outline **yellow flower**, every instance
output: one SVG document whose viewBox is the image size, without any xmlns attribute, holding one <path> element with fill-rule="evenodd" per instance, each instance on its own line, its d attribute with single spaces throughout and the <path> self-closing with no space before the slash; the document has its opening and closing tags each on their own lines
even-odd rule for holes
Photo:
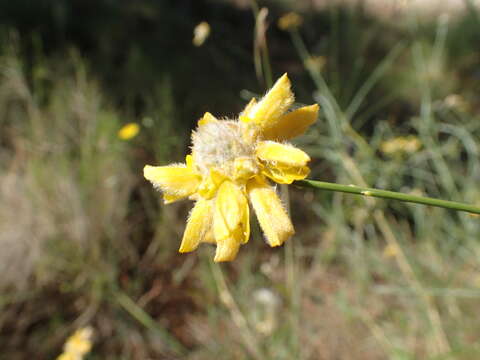
<svg viewBox="0 0 480 360">
<path fill-rule="evenodd" d="M 317 119 L 318 105 L 305 106 L 287 113 L 294 101 L 290 82 L 286 74 L 280 78 L 263 98 L 258 102 L 253 98 L 236 120 L 219 120 L 208 112 L 198 121 L 198 127 L 192 136 L 192 155 L 187 155 L 185 164 L 174 164 L 167 166 L 144 166 L 144 176 L 157 188 L 163 191 L 165 204 L 187 197 L 196 201 L 189 217 L 179 251 L 183 253 L 193 251 L 203 242 L 216 243 L 215 261 L 229 261 L 234 259 L 241 244 L 248 242 L 250 231 L 250 216 L 249 201 L 254 210 L 267 241 L 272 246 L 279 246 L 294 233 L 293 224 L 269 180 L 284 184 L 289 184 L 296 180 L 304 179 L 309 173 L 308 163 L 310 159 L 307 154 L 286 142 L 288 140 L 303 133 Z"/>
<path fill-rule="evenodd" d="M 64 346 L 64 351 L 61 355 L 57 357 L 57 360 L 81 360 L 86 354 L 90 352 L 92 345 L 91 338 L 93 334 L 93 329 L 90 327 L 85 327 L 78 330 L 71 336 L 67 340 Z"/>
<path fill-rule="evenodd" d="M 194 28 L 194 37 L 192 41 L 194 45 L 198 47 L 202 45 L 206 40 L 209 36 L 211 31 L 210 25 L 206 22 L 204 21 L 200 23 Z"/>
<path fill-rule="evenodd" d="M 447 107 L 458 110 L 464 112 L 468 110 L 469 106 L 468 102 L 465 99 L 465 98 L 458 94 L 450 94 L 444 99 L 444 103 Z"/>
<path fill-rule="evenodd" d="M 388 244 L 384 249 L 383 251 L 383 255 L 385 258 L 389 258 L 397 256 L 399 253 L 399 249 L 397 245 L 392 244 Z"/>
<path fill-rule="evenodd" d="M 278 23 L 278 27 L 282 30 L 287 30 L 298 27 L 303 24 L 303 19 L 299 14 L 292 12 L 290 12 L 286 14 L 279 18 Z"/>
<path fill-rule="evenodd" d="M 118 137 L 123 140 L 128 140 L 134 137 L 139 133 L 140 129 L 139 125 L 136 123 L 129 123 L 125 125 L 118 131 Z"/>
<path fill-rule="evenodd" d="M 319 71 L 320 70 L 325 66 L 326 62 L 326 58 L 323 56 L 309 56 L 305 61 L 305 65 L 307 68 Z"/>
<path fill-rule="evenodd" d="M 380 150 L 385 154 L 389 155 L 397 153 L 408 153 L 408 154 L 417 152 L 421 147 L 422 145 L 419 139 L 413 135 L 408 136 L 402 136 L 398 137 L 382 142 L 380 146 Z"/>
</svg>

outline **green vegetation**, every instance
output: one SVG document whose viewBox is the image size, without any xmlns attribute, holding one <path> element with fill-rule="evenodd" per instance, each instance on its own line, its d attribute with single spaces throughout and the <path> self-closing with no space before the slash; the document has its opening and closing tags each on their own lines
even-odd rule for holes
<svg viewBox="0 0 480 360">
<path fill-rule="evenodd" d="M 440 359 L 474 359 L 480 356 L 478 311 L 480 295 L 480 217 L 449 210 L 338 193 L 290 187 L 290 208 L 297 234 L 282 248 L 268 248 L 257 225 L 252 225 L 252 238 L 232 264 L 213 264 L 213 247 L 205 244 L 194 254 L 177 254 L 191 202 L 161 205 L 160 197 L 142 177 L 142 165 L 180 162 L 189 145 L 190 129 L 206 110 L 220 117 L 238 113 L 252 94 L 261 94 L 268 85 L 269 62 L 274 78 L 288 70 L 299 104 L 320 103 L 321 118 L 297 144 L 313 157 L 311 179 L 384 189 L 480 205 L 480 128 L 478 86 L 478 34 L 480 14 L 472 5 L 465 15 L 427 19 L 408 15 L 389 21 L 371 16 L 360 9 L 331 7 L 320 12 L 303 11 L 304 25 L 284 33 L 274 25 L 281 15 L 293 9 L 289 2 L 272 1 L 258 4 L 269 8 L 266 42 L 253 40 L 257 9 L 240 9 L 225 1 L 136 1 L 121 5 L 105 0 L 93 7 L 62 1 L 40 2 L 28 11 L 12 2 L 1 4 L 0 95 L 0 359 L 53 359 L 61 353 L 65 339 L 77 329 L 90 324 L 95 331 L 93 349 L 86 359 Z M 205 19 L 213 30 L 205 44 L 197 48 L 191 44 L 194 26 Z M 118 139 L 118 130 L 129 121 L 140 124 L 140 135 L 129 140 Z M 410 135 L 420 145 L 386 151 L 385 143 Z"/>
</svg>

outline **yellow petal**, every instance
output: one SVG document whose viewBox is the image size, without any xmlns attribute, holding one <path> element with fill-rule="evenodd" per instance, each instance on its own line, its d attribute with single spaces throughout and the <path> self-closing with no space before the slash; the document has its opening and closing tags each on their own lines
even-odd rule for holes
<svg viewBox="0 0 480 360">
<path fill-rule="evenodd" d="M 208 175 L 204 177 L 202 181 L 197 190 L 200 195 L 205 198 L 210 199 L 215 195 L 219 186 L 225 181 L 226 177 L 221 173 L 215 169 L 211 168 Z"/>
<path fill-rule="evenodd" d="M 288 144 L 284 144 L 272 141 L 263 141 L 259 142 L 256 148 L 256 156 L 261 160 L 268 163 L 272 163 L 277 164 L 283 166 L 305 166 L 310 161 L 310 157 L 306 153 L 299 149 L 293 146 Z"/>
<path fill-rule="evenodd" d="M 252 109 L 257 103 L 255 98 L 252 98 L 245 108 L 244 109 L 240 114 L 240 116 L 248 116 L 249 113 Z"/>
<path fill-rule="evenodd" d="M 194 161 L 193 156 L 189 154 L 190 155 L 186 155 L 186 167 L 192 170 L 193 172 L 195 169 L 195 165 Z"/>
<path fill-rule="evenodd" d="M 211 225 L 209 229 L 207 232 L 204 237 L 201 241 L 203 243 L 207 243 L 214 244 L 216 243 L 213 232 L 213 228 Z"/>
<path fill-rule="evenodd" d="M 204 241 L 211 228 L 213 213 L 212 200 L 199 199 L 196 203 L 190 214 L 180 247 L 179 252 L 183 253 L 193 251 L 198 247 L 199 243 Z"/>
<path fill-rule="evenodd" d="M 219 121 L 211 114 L 212 113 L 206 112 L 202 118 L 198 121 L 197 125 L 200 126 L 204 125 L 211 122 L 214 122 Z"/>
<path fill-rule="evenodd" d="M 215 206 L 213 224 L 213 231 L 217 246 L 217 252 L 214 261 L 228 261 L 233 259 L 238 251 L 240 244 L 247 242 L 250 234 L 249 215 L 249 211 L 247 199 L 242 190 L 236 185 L 230 181 L 224 181 L 218 190 L 215 202 Z"/>
<path fill-rule="evenodd" d="M 262 171 L 263 174 L 269 178 L 277 183 L 282 184 L 290 184 L 296 180 L 301 180 L 306 178 L 310 172 L 310 169 L 306 166 L 297 167 L 291 166 L 284 167 L 282 166 L 265 166 Z"/>
<path fill-rule="evenodd" d="M 240 117 L 240 121 L 250 123 L 250 122 L 254 123 L 260 127 L 269 127 L 271 122 L 276 120 L 287 111 L 294 101 L 294 96 L 291 90 L 291 84 L 286 73 L 274 84 L 274 85 L 260 101 L 252 106 L 248 106 Z"/>
<path fill-rule="evenodd" d="M 154 166 L 146 165 L 144 168 L 144 177 L 151 182 L 155 187 L 160 189 L 167 195 L 166 200 L 169 202 L 174 201 L 187 196 L 195 192 L 200 184 L 200 177 L 193 169 L 182 164 L 166 166 Z"/>
<path fill-rule="evenodd" d="M 216 198 L 214 225 L 214 231 L 215 239 L 218 241 L 229 237 L 238 229 L 239 225 L 244 225 L 244 218 L 248 208 L 248 205 L 246 197 L 240 188 L 230 181 L 223 182 L 218 191 Z"/>
<path fill-rule="evenodd" d="M 169 194 L 168 193 L 164 193 L 163 196 L 164 204 L 169 204 L 175 202 L 184 198 L 186 196 L 179 195 L 181 196 Z"/>
<path fill-rule="evenodd" d="M 221 241 L 217 241 L 217 245 L 214 260 L 216 262 L 221 262 L 230 261 L 234 260 L 239 250 L 240 244 L 234 237 L 230 237 L 225 239 Z"/>
<path fill-rule="evenodd" d="M 273 188 L 257 178 L 249 181 L 247 188 L 247 192 L 252 205 L 255 211 L 257 218 L 262 229 L 270 246 L 279 246 L 290 237 L 294 234 L 294 229 L 289 217 L 276 193 Z"/>
<path fill-rule="evenodd" d="M 182 199 L 186 196 L 182 195 L 184 194 L 178 195 L 168 193 L 164 193 L 163 196 L 164 202 L 165 204 L 169 204 Z M 192 155 L 187 155 L 186 158 L 186 167 L 192 171 L 196 173 L 194 161 Z"/>
<path fill-rule="evenodd" d="M 309 169 L 306 165 L 310 159 L 308 155 L 300 149 L 288 144 L 283 144 L 272 141 L 263 141 L 258 143 L 256 150 L 256 154 L 258 158 L 264 166 L 262 172 L 277 183 L 289 184 L 296 180 L 304 179 L 309 173 Z"/>
<path fill-rule="evenodd" d="M 283 115 L 263 129 L 263 138 L 267 140 L 272 140 L 281 141 L 291 139 L 304 133 L 308 127 L 316 121 L 319 108 L 318 104 L 303 107 Z"/>
</svg>

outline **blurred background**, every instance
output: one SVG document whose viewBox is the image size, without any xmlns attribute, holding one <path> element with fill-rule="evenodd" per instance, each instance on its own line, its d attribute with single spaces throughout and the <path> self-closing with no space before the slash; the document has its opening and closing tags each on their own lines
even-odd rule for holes
<svg viewBox="0 0 480 360">
<path fill-rule="evenodd" d="M 299 104 L 320 103 L 320 116 L 316 124 L 295 143 L 312 156 L 312 179 L 369 186 L 480 204 L 480 95 L 480 6 L 475 0 L 279 0 L 275 1 L 231 0 L 82 0 L 0 1 L 0 359 L 56 359 L 74 331 L 88 329 L 86 339 L 71 338 L 66 353 L 76 346 L 85 359 L 480 359 L 480 218 L 446 210 L 290 187 L 290 207 L 297 234 L 281 248 L 268 248 L 256 223 L 252 223 L 252 237 L 233 263 L 213 264 L 214 247 L 205 244 L 192 254 L 177 253 L 191 201 L 166 205 L 142 175 L 144 164 L 162 165 L 183 160 L 190 143 L 190 131 L 206 110 L 220 117 L 235 117 L 252 96 L 261 96 L 277 77 L 288 71 Z M 67 354 L 62 359 L 80 359 Z"/>
</svg>

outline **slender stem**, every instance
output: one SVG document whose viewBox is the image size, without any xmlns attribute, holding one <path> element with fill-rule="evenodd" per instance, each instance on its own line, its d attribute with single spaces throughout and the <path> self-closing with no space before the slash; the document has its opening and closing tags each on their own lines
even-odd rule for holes
<svg viewBox="0 0 480 360">
<path fill-rule="evenodd" d="M 323 190 L 341 192 L 359 195 L 396 200 L 444 208 L 467 212 L 475 214 L 480 214 L 480 207 L 468 204 L 457 202 L 425 197 L 395 192 L 351 185 L 344 185 L 333 183 L 311 180 L 303 180 L 294 182 L 295 186 L 314 188 Z"/>
<path fill-rule="evenodd" d="M 148 329 L 152 331 L 157 333 L 171 350 L 178 354 L 185 354 L 185 349 L 182 344 L 171 335 L 167 330 L 162 327 L 144 310 L 140 307 L 126 294 L 122 292 L 118 292 L 115 297 L 116 300 L 120 306 L 124 308 L 127 312 Z"/>
<path fill-rule="evenodd" d="M 216 284 L 220 299 L 230 312 L 233 321 L 240 331 L 239 333 L 244 342 L 245 346 L 252 356 L 252 358 L 259 360 L 265 358 L 259 345 L 257 338 L 250 328 L 247 320 L 236 302 L 227 285 L 222 271 L 220 267 L 214 266 L 213 261 L 209 258 L 209 264 Z"/>
</svg>

